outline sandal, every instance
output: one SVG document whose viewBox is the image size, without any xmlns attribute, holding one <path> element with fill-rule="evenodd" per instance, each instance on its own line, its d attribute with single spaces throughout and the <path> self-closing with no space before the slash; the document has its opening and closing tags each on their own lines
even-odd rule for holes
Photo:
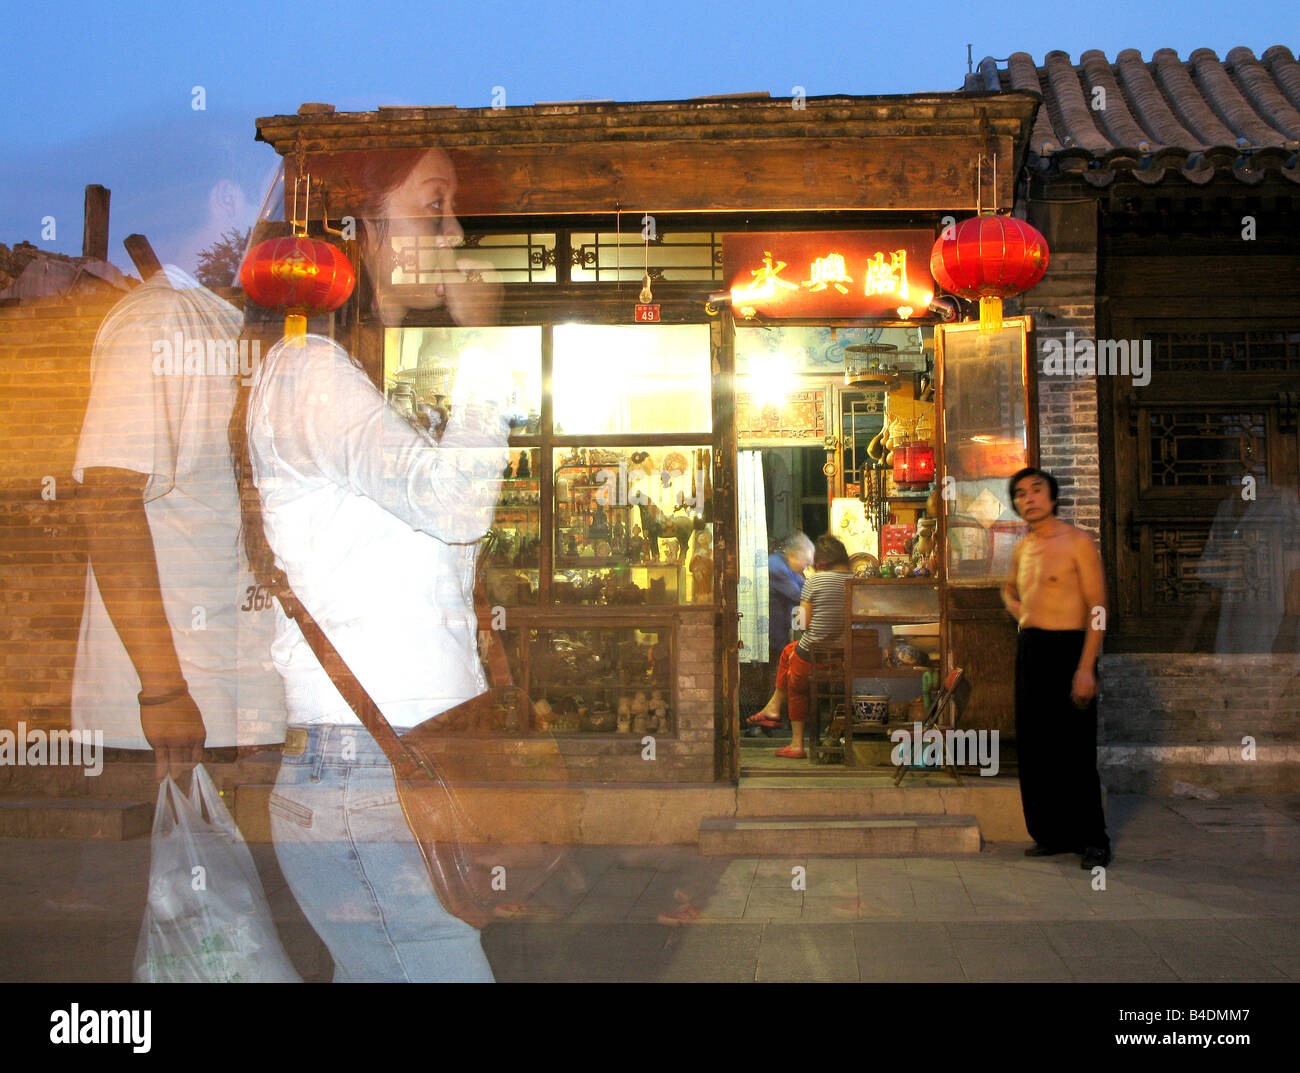
<svg viewBox="0 0 1300 1073">
<path fill-rule="evenodd" d="M 806 758 L 806 752 L 803 750 L 796 750 L 789 746 L 776 750 L 774 754 L 777 757 L 796 759 L 802 759 Z"/>
<path fill-rule="evenodd" d="M 748 724 L 773 729 L 780 726 L 780 721 L 766 715 L 761 711 L 749 717 L 746 721 Z"/>
<path fill-rule="evenodd" d="M 658 916 L 657 921 L 660 925 L 678 926 L 692 924 L 713 923 L 712 919 L 688 902 L 681 905 L 674 911 L 662 913 Z"/>
</svg>

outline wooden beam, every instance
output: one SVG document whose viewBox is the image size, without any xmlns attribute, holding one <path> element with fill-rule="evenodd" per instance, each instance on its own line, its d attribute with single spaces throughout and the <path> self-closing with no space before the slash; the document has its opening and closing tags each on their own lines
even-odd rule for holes
<svg viewBox="0 0 1300 1073">
<path fill-rule="evenodd" d="M 84 203 L 83 247 L 82 256 L 89 259 L 107 260 L 109 235 L 109 208 L 111 191 L 101 185 L 92 184 L 85 186 Z"/>
</svg>

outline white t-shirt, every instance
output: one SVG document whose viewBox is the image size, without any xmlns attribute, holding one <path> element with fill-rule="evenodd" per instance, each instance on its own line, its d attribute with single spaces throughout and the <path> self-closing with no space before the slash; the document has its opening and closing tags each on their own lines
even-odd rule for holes
<svg viewBox="0 0 1300 1073">
<path fill-rule="evenodd" d="M 454 413 L 439 443 L 404 421 L 339 345 L 311 334 L 299 345 L 280 342 L 265 357 L 249 405 L 249 439 L 268 539 L 293 589 L 393 726 L 409 727 L 484 691 L 487 685 L 478 655 L 473 590 L 477 543 L 490 526 L 501 472 L 507 460 L 505 427 L 494 417 L 481 426 Z M 277 607 L 276 665 L 284 677 L 291 723 L 358 723 L 296 627 Z"/>
<path fill-rule="evenodd" d="M 91 360 L 91 391 L 72 474 L 80 482 L 87 468 L 112 467 L 148 475 L 144 496 L 166 612 L 182 672 L 207 727 L 207 748 L 283 742 L 285 721 L 283 690 L 270 660 L 275 616 L 247 570 L 239 539 L 240 515 L 227 431 L 238 388 L 240 312 L 172 265 L 116 304 L 98 332 Z M 78 645 L 72 700 L 73 727 L 84 731 L 102 730 L 107 747 L 146 749 L 138 707 L 139 678 L 102 602 L 92 564 L 88 564 L 85 602 Z"/>
</svg>

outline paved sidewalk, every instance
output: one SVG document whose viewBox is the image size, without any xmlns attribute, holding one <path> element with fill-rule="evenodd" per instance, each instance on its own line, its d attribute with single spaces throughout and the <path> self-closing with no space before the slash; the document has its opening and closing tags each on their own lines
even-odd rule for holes
<svg viewBox="0 0 1300 1073">
<path fill-rule="evenodd" d="M 1112 795 L 1107 812 L 1117 855 L 1101 883 L 1072 856 L 1025 859 L 1022 845 L 989 845 L 977 857 L 892 859 L 707 859 L 691 849 L 594 848 L 573 851 L 571 868 L 538 893 L 557 918 L 551 923 L 495 923 L 483 933 L 488 955 L 501 981 L 1300 981 L 1300 797 L 1226 797 L 1212 802 Z M 147 883 L 149 843 L 146 838 L 120 844 L 0 840 L 0 981 L 128 981 Z M 306 980 L 328 980 L 332 963 L 285 887 L 269 845 L 253 847 L 283 940 Z M 664 913 L 696 921 L 678 926 L 658 922 Z"/>
</svg>

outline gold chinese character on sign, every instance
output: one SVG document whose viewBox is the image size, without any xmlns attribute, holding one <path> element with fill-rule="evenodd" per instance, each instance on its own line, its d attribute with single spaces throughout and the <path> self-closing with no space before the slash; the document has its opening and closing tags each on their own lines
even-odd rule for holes
<svg viewBox="0 0 1300 1073">
<path fill-rule="evenodd" d="M 798 290 L 797 285 L 780 279 L 779 273 L 787 266 L 787 262 L 777 260 L 774 265 L 770 251 L 764 251 L 762 269 L 751 270 L 751 274 L 754 278 L 746 293 L 752 295 L 764 297 L 774 297 L 777 286 L 791 290 Z"/>
<path fill-rule="evenodd" d="M 891 253 L 887 263 L 884 253 L 878 252 L 867 261 L 865 291 L 866 296 L 895 293 L 905 299 L 909 296 L 908 283 L 906 275 L 906 250 L 898 250 Z"/>
<path fill-rule="evenodd" d="M 832 253 L 824 257 L 818 258 L 813 261 L 810 280 L 804 281 L 803 285 L 814 292 L 826 289 L 828 285 L 833 286 L 842 294 L 848 294 L 847 288 L 843 285 L 854 281 L 846 273 L 845 261 L 842 255 Z"/>
</svg>

